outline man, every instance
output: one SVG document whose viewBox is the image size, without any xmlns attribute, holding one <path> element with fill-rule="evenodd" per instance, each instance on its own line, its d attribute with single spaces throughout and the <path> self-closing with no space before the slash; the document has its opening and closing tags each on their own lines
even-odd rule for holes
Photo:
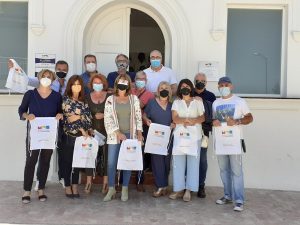
<svg viewBox="0 0 300 225">
<path fill-rule="evenodd" d="M 135 80 L 135 87 L 136 88 L 132 89 L 132 94 L 136 95 L 139 98 L 142 111 L 142 113 L 144 108 L 145 108 L 149 101 L 155 97 L 153 93 L 147 90 L 146 89 L 145 87 L 147 83 L 147 78 L 146 74 L 142 71 L 138 71 L 136 75 Z M 137 191 L 141 192 L 145 191 L 143 186 L 144 178 L 144 171 L 139 171 L 136 177 Z M 149 154 L 143 154 L 144 160 L 144 169 L 149 168 L 151 164 Z M 143 131 L 144 143 L 145 143 L 148 131 L 148 126 L 145 124 L 143 124 Z M 143 145 L 143 149 L 144 151 L 144 147 Z"/>
<path fill-rule="evenodd" d="M 128 72 L 127 69 L 129 65 L 129 59 L 126 55 L 122 54 L 118 54 L 115 59 L 115 62 L 118 70 L 114 72 L 110 72 L 107 77 L 108 85 L 108 89 L 111 93 L 112 92 L 114 87 L 114 83 L 116 79 L 119 75 L 124 75 L 126 74 L 130 76 L 132 82 L 134 82 L 135 78 L 135 72 Z"/>
<path fill-rule="evenodd" d="M 205 121 L 206 122 L 202 123 L 202 128 L 204 136 L 202 138 L 206 141 L 208 140 L 209 134 L 209 133 L 212 129 L 212 104 L 216 99 L 215 95 L 211 92 L 207 90 L 206 91 L 207 78 L 205 74 L 203 73 L 197 73 L 195 76 L 194 80 L 195 86 L 195 96 L 201 97 L 203 101 L 203 103 L 205 110 Z M 206 197 L 205 188 L 205 182 L 207 171 L 208 166 L 207 161 L 207 150 L 208 146 L 205 146 L 201 147 L 200 155 L 199 176 L 199 187 L 197 195 L 200 198 L 204 198 Z"/>
<path fill-rule="evenodd" d="M 144 70 L 147 76 L 148 81 L 147 84 L 146 89 L 154 93 L 157 91 L 158 86 L 161 81 L 167 81 L 171 86 L 173 96 L 174 95 L 176 95 L 177 87 L 177 83 L 176 76 L 172 69 L 169 68 L 162 65 L 162 56 L 161 52 L 157 50 L 153 50 L 150 54 L 150 63 L 151 63 L 150 67 Z"/>
<path fill-rule="evenodd" d="M 218 87 L 221 97 L 213 103 L 213 113 L 214 117 L 213 124 L 214 127 L 223 126 L 238 126 L 240 130 L 242 137 L 242 125 L 246 125 L 252 122 L 253 120 L 252 114 L 250 112 L 245 100 L 237 96 L 232 94 L 233 86 L 231 81 L 229 77 L 221 77 L 218 82 Z M 242 165 L 242 155 L 217 155 L 218 161 L 220 169 L 220 173 L 221 177 L 224 187 L 224 196 L 216 201 L 216 204 L 222 205 L 230 203 L 234 201 L 235 205 L 234 207 L 234 211 L 243 211 L 244 197 L 244 185 Z"/>
<path fill-rule="evenodd" d="M 82 80 L 83 78 L 84 87 L 84 91 L 86 95 L 90 93 L 90 89 L 89 89 L 88 85 L 90 81 L 91 76 L 92 76 L 98 73 L 97 70 L 97 60 L 95 55 L 89 54 L 84 56 L 84 63 L 86 71 L 82 74 L 81 73 Z"/>
</svg>

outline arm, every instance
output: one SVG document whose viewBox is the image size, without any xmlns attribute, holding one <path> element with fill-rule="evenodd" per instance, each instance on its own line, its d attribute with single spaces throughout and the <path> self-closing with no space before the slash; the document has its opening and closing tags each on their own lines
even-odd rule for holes
<svg viewBox="0 0 300 225">
<path fill-rule="evenodd" d="M 171 85 L 172 95 L 175 96 L 177 91 L 177 84 L 175 83 Z"/>
<path fill-rule="evenodd" d="M 249 124 L 253 121 L 253 117 L 251 113 L 246 114 L 243 118 L 239 119 L 235 119 L 237 120 L 230 118 L 227 119 L 227 124 L 228 126 L 241 125 L 245 125 Z"/>
<path fill-rule="evenodd" d="M 29 114 L 27 113 L 29 108 L 29 104 L 31 96 L 31 92 L 33 91 L 27 91 L 24 95 L 20 106 L 19 107 L 18 111 L 20 118 L 20 120 L 31 120 L 35 118 L 35 115 L 33 114 Z"/>
<path fill-rule="evenodd" d="M 111 134 L 119 130 L 119 126 L 116 123 L 113 116 L 115 112 L 113 112 L 113 96 L 109 96 L 111 97 L 108 97 L 105 104 L 104 117 L 104 125 L 107 133 L 110 134 Z"/>
</svg>

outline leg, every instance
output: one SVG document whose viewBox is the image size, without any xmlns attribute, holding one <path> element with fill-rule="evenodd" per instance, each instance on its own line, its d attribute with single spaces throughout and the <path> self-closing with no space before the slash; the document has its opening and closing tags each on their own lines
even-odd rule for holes
<svg viewBox="0 0 300 225">
<path fill-rule="evenodd" d="M 185 178 L 186 170 L 186 155 L 174 155 L 173 158 L 173 183 L 174 187 L 173 188 L 174 192 L 178 192 L 184 190 L 186 186 Z"/>
<path fill-rule="evenodd" d="M 48 174 L 49 171 L 51 158 L 53 151 L 52 149 L 42 149 L 39 158 L 40 169 L 39 184 L 39 190 L 41 190 L 45 188 L 45 184 L 47 180 Z"/>
<path fill-rule="evenodd" d="M 87 168 L 85 169 L 86 177 L 86 182 L 85 191 L 86 193 L 90 193 L 92 184 L 93 170 L 95 170 L 91 168 Z"/>
<path fill-rule="evenodd" d="M 218 155 L 218 162 L 220 169 L 220 175 L 223 183 L 224 189 L 224 197 L 229 200 L 232 200 L 232 186 L 231 173 L 230 164 L 229 155 Z"/>
<path fill-rule="evenodd" d="M 23 186 L 25 191 L 30 192 L 31 190 L 34 176 L 35 166 L 37 162 L 39 154 L 39 150 L 34 150 L 30 151 L 29 148 L 26 151 L 26 160 L 24 172 L 24 186 Z"/>
<path fill-rule="evenodd" d="M 108 147 L 108 179 L 109 187 L 115 187 L 115 180 L 117 164 L 118 157 L 120 146 L 120 144 L 109 144 Z"/>
<path fill-rule="evenodd" d="M 198 149 L 198 155 L 196 156 L 187 155 L 187 160 L 186 179 L 186 189 L 194 192 L 198 191 L 199 183 L 199 171 L 200 153 L 200 149 Z"/>
<path fill-rule="evenodd" d="M 204 187 L 205 186 L 205 182 L 208 165 L 207 162 L 207 148 L 201 148 L 200 154 L 200 158 L 199 175 L 199 187 L 202 186 Z"/>
<path fill-rule="evenodd" d="M 151 154 L 151 158 L 152 170 L 155 181 L 156 187 L 158 188 L 162 188 L 167 186 L 167 179 L 168 179 L 167 175 L 166 166 L 165 160 L 166 156 L 154 154 Z"/>
<path fill-rule="evenodd" d="M 229 156 L 230 158 L 231 174 L 232 180 L 233 194 L 233 198 L 235 202 L 235 203 L 239 203 L 243 204 L 244 202 L 244 183 L 242 165 L 242 156 L 240 155 L 231 155 Z"/>
</svg>

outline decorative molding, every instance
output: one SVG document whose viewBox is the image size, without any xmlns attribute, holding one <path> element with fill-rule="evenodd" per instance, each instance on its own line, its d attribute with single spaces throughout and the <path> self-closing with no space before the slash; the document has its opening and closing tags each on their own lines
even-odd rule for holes
<svg viewBox="0 0 300 225">
<path fill-rule="evenodd" d="M 32 24 L 31 23 L 30 28 L 34 35 L 35 34 L 37 36 L 43 35 L 42 34 L 45 30 L 45 26 L 43 25 Z"/>
<path fill-rule="evenodd" d="M 225 31 L 223 30 L 211 30 L 210 33 L 213 39 L 213 40 L 218 41 L 224 38 L 225 34 Z"/>
<path fill-rule="evenodd" d="M 300 42 L 300 31 L 292 31 L 291 33 L 293 38 L 296 42 Z"/>
<path fill-rule="evenodd" d="M 29 26 L 31 30 L 34 35 L 39 36 L 45 31 L 44 18 L 44 0 L 29 0 L 29 22 Z"/>
</svg>

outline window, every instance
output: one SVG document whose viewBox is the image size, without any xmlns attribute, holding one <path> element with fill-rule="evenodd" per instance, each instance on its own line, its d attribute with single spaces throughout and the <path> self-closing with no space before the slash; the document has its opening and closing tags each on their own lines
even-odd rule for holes
<svg viewBox="0 0 300 225">
<path fill-rule="evenodd" d="M 227 52 L 226 73 L 233 81 L 235 85 L 235 91 L 236 93 L 252 95 L 279 95 L 282 93 L 281 86 L 281 63 L 282 59 L 281 55 L 282 47 L 282 27 L 283 9 L 250 9 L 232 8 L 228 9 L 227 34 Z"/>
<path fill-rule="evenodd" d="M 8 73 L 7 64 L 7 60 L 10 58 L 14 58 L 23 69 L 27 72 L 27 63 L 28 41 L 28 2 L 0 2 L 0 64 L 0 90 L 4 90 L 7 77 Z"/>
</svg>

